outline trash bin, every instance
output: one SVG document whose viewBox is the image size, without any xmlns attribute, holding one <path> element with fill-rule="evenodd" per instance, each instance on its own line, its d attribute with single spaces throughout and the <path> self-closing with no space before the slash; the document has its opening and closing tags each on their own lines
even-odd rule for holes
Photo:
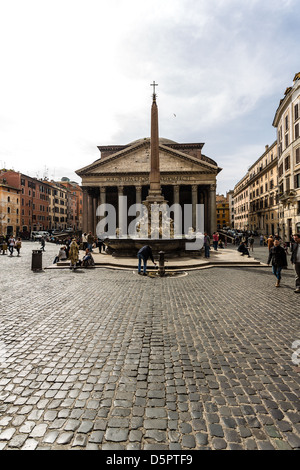
<svg viewBox="0 0 300 470">
<path fill-rule="evenodd" d="M 42 270 L 42 250 L 32 250 L 32 264 L 31 269 L 34 271 L 38 271 Z"/>
</svg>

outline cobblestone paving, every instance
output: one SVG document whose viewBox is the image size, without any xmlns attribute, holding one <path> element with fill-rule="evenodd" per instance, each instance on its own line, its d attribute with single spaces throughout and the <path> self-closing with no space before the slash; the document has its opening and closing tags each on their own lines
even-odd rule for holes
<svg viewBox="0 0 300 470">
<path fill-rule="evenodd" d="M 292 343 L 299 338 L 299 296 L 293 292 L 294 274 L 291 268 L 283 273 L 282 287 L 275 289 L 275 279 L 268 268 L 217 268 L 194 271 L 183 277 L 160 279 L 141 277 L 130 271 L 117 271 L 106 269 L 79 270 L 74 273 L 68 270 L 46 270 L 39 274 L 31 271 L 31 251 L 39 244 L 26 242 L 19 257 L 0 256 L 1 283 L 0 366 L 0 449 L 78 449 L 129 450 L 274 449 L 300 449 L 299 369 L 292 361 Z M 47 244 L 42 266 L 51 265 L 57 246 Z M 257 248 L 256 255 L 266 262 L 266 248 Z"/>
</svg>

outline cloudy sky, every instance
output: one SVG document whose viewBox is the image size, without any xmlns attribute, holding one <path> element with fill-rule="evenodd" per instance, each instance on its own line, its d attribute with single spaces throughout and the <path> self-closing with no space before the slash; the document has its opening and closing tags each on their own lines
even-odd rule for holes
<svg viewBox="0 0 300 470">
<path fill-rule="evenodd" d="M 180 142 L 205 142 L 203 153 L 217 161 L 222 170 L 218 177 L 218 193 L 224 193 L 233 187 L 252 164 L 277 137 L 272 124 L 275 112 L 286 88 L 292 85 L 294 76 L 300 69 L 300 17 L 299 0 L 84 0 L 0 0 L 0 167 L 12 168 L 30 175 L 58 180 L 64 176 L 81 183 L 75 171 L 100 157 L 97 145 L 124 144 L 150 135 L 151 82 L 157 81 L 160 136 Z"/>
</svg>

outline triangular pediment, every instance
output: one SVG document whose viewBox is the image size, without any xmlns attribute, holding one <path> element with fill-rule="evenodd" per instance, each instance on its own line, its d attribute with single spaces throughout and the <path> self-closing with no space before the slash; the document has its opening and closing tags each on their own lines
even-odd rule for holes
<svg viewBox="0 0 300 470">
<path fill-rule="evenodd" d="M 128 147 L 105 158 L 102 158 L 76 172 L 81 177 L 92 175 L 118 174 L 131 173 L 137 174 L 150 172 L 150 139 L 144 141 Z M 177 172 L 182 173 L 188 172 L 197 173 L 210 173 L 215 174 L 220 170 L 216 164 L 206 157 L 197 158 L 166 146 L 167 145 L 159 144 L 160 172 L 163 173 Z"/>
</svg>

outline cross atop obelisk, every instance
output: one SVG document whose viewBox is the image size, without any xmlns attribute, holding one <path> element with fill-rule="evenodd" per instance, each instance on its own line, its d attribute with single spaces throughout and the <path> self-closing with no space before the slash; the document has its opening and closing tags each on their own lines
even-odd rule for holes
<svg viewBox="0 0 300 470">
<path fill-rule="evenodd" d="M 155 82 L 154 80 L 152 84 L 149 85 L 152 86 L 153 86 L 153 98 L 156 98 L 155 87 L 159 85 L 155 83 Z"/>
</svg>

